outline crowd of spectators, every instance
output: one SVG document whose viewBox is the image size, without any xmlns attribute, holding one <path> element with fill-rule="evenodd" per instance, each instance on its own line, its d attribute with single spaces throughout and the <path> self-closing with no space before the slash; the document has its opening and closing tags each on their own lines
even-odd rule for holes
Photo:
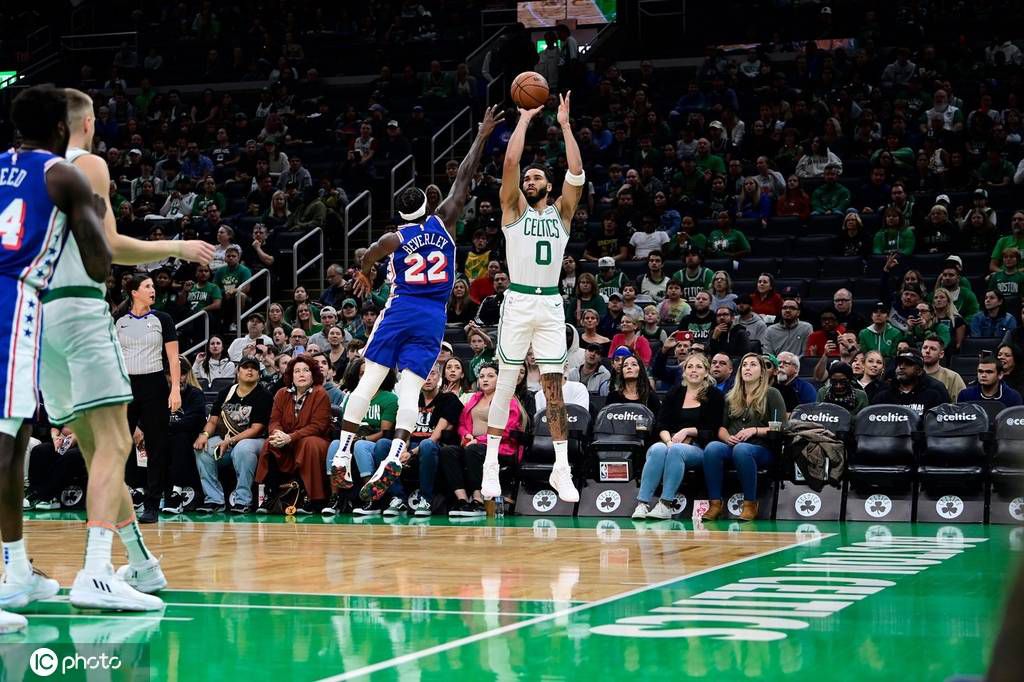
<svg viewBox="0 0 1024 682">
<path fill-rule="evenodd" d="M 560 279 L 570 343 L 566 393 L 585 406 L 625 400 L 658 408 L 667 424 L 662 461 L 673 451 L 691 466 L 696 456 L 674 445 L 700 446 L 709 489 L 730 458 L 743 474 L 772 455 L 761 432 L 802 402 L 833 401 L 855 412 L 869 402 L 909 404 L 920 410 L 957 399 L 1019 401 L 1023 380 L 1020 249 L 1024 248 L 1024 123 L 1018 46 L 995 37 L 990 42 L 884 49 L 871 44 L 826 50 L 808 41 L 792 59 L 755 49 L 736 56 L 712 49 L 696 71 L 663 72 L 648 61 L 632 72 L 601 60 L 585 71 L 572 68 L 577 55 L 561 53 L 556 72 L 575 85 L 573 121 L 588 178 Z M 275 83 L 246 107 L 226 92 L 187 97 L 174 90 L 158 93 L 144 71 L 133 99 L 112 70 L 98 114 L 97 142 L 111 169 L 111 195 L 121 231 L 154 239 L 198 235 L 219 245 L 212 267 L 167 262 L 145 265 L 157 288 L 157 306 L 179 319 L 205 309 L 219 334 L 196 359 L 195 375 L 212 384 L 256 360 L 265 390 L 289 392 L 296 414 L 313 404 L 340 407 L 358 375 L 360 351 L 390 290 L 381 265 L 372 294 L 361 299 L 351 293 L 356 262 L 330 264 L 322 292 L 297 287 L 291 297 L 233 327 L 233 298 L 248 295 L 247 277 L 264 266 L 288 276 L 288 244 L 313 227 L 329 225 L 350 197 L 416 144 L 404 131 L 432 132 L 423 112 L 447 97 L 460 95 L 469 73 L 444 74 L 437 63 L 422 80 L 408 66 L 401 77 L 384 71 L 364 103 L 336 110 L 313 72 L 289 85 L 282 74 L 298 52 L 286 50 Z M 453 514 L 479 515 L 479 416 L 492 391 L 494 329 L 509 279 L 505 269 L 498 197 L 503 152 L 516 115 L 513 109 L 494 134 L 457 231 L 460 275 L 449 308 L 449 330 L 433 394 L 425 389 L 422 439 L 436 443 L 419 463 L 448 481 L 446 488 L 419 480 L 413 501 L 397 487 L 386 503 L 393 513 L 431 508 L 423 490 L 448 494 Z M 327 456 L 331 424 L 321 416 L 296 431 L 325 441 L 290 459 L 287 427 L 269 415 L 272 462 L 259 459 L 258 481 L 302 469 L 308 512 L 347 508 L 323 486 L 324 467 L 294 462 Z M 548 164 L 557 196 L 566 167 L 551 97 L 529 132 L 523 161 Z M 504 454 L 520 458 L 536 407 L 537 368 L 527 359 Z M 393 403 L 383 395 L 364 428 L 363 474 L 373 467 L 394 422 Z M 726 419 L 680 425 L 679 403 L 721 394 Z M 538 57 L 504 44 L 499 58 L 536 69 Z M 435 207 L 450 186 L 454 167 L 426 192 Z M 430 410 L 438 395 L 454 393 L 467 407 Z M 108 282 L 111 306 L 123 306 L 122 279 Z M 312 382 L 296 389 L 294 369 L 300 356 Z M 301 402 L 311 387 L 323 386 L 328 401 Z M 390 119 L 395 101 L 411 106 L 403 120 Z M 982 380 L 983 368 L 995 367 L 996 384 Z M 642 490 L 656 517 L 652 484 Z M 657 483 L 672 484 L 665 463 Z M 320 149 L 345 150 L 325 161 Z M 215 510 L 224 501 L 205 491 Z"/>
</svg>

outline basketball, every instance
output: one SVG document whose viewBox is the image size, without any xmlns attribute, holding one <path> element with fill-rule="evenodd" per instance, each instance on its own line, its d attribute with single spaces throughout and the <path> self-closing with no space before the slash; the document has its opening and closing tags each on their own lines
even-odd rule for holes
<svg viewBox="0 0 1024 682">
<path fill-rule="evenodd" d="M 511 86 L 511 96 L 516 105 L 525 109 L 533 109 L 546 103 L 549 93 L 549 87 L 545 78 L 537 72 L 530 71 L 519 74 L 514 80 Z"/>
</svg>

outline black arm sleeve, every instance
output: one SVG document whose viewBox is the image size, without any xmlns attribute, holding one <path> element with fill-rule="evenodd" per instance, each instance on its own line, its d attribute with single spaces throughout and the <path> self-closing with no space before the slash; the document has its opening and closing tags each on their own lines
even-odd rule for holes
<svg viewBox="0 0 1024 682">
<path fill-rule="evenodd" d="M 178 340 L 177 332 L 173 318 L 165 312 L 154 310 L 153 312 L 157 317 L 161 325 L 163 339 L 163 343 L 167 343 Z"/>
</svg>

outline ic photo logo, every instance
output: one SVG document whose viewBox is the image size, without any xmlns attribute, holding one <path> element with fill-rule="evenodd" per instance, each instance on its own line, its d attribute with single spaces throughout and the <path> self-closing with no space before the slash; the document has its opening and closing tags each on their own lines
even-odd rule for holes
<svg viewBox="0 0 1024 682">
<path fill-rule="evenodd" d="M 29 661 L 30 669 L 37 675 L 41 677 L 48 677 L 57 671 L 60 661 L 58 655 L 51 649 L 44 647 L 40 647 L 31 654 Z"/>
<path fill-rule="evenodd" d="M 41 677 L 50 677 L 59 671 L 62 677 L 70 672 L 82 671 L 86 672 L 120 670 L 124 664 L 120 656 L 104 653 L 93 655 L 83 655 L 79 653 L 61 656 L 51 649 L 46 647 L 39 647 L 32 652 L 29 659 L 29 666 L 33 673 Z"/>
</svg>

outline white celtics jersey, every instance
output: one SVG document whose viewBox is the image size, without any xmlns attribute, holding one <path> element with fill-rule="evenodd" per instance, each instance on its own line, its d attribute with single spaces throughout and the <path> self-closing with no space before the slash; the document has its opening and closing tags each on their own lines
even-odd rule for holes
<svg viewBox="0 0 1024 682">
<path fill-rule="evenodd" d="M 550 205 L 540 212 L 529 206 L 520 218 L 503 229 L 506 243 L 505 251 L 511 284 L 522 293 L 526 293 L 523 288 L 535 289 L 531 293 L 558 294 L 558 287 L 564 253 L 569 241 L 569 234 L 556 208 Z"/>
<path fill-rule="evenodd" d="M 84 266 L 78 244 L 73 234 L 69 231 L 66 242 L 49 285 L 50 290 L 62 287 L 81 286 L 94 288 L 105 294 L 106 290 L 105 283 L 94 281 L 87 273 Z M 73 164 L 75 159 L 90 152 L 79 148 L 71 147 L 66 152 L 65 157 L 68 162 Z"/>
</svg>

